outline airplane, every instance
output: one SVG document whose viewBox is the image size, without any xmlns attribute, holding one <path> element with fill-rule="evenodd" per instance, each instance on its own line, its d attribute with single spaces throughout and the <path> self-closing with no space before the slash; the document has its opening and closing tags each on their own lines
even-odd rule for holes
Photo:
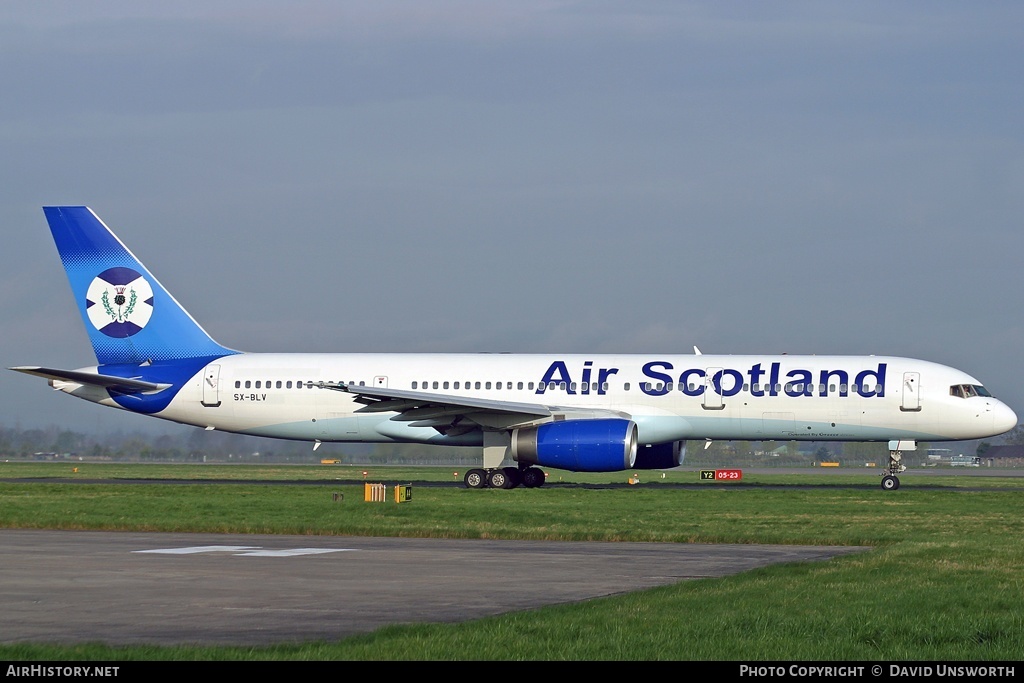
<svg viewBox="0 0 1024 683">
<path fill-rule="evenodd" d="M 895 356 L 811 355 L 705 355 L 695 346 L 693 354 L 247 353 L 223 347 L 207 333 L 89 207 L 48 206 L 43 209 L 98 363 L 73 370 L 22 365 L 9 369 L 47 379 L 53 389 L 106 406 L 212 430 L 311 442 L 314 451 L 322 442 L 393 442 L 481 447 L 483 466 L 470 469 L 463 479 L 467 488 L 534 488 L 545 484 L 545 467 L 580 472 L 669 469 L 682 465 L 686 440 L 888 441 L 889 459 L 880 484 L 885 491 L 899 489 L 903 451 L 915 450 L 918 443 L 993 437 L 1017 427 L 1017 415 L 973 377 L 957 369 L 932 362 Z"/>
</svg>

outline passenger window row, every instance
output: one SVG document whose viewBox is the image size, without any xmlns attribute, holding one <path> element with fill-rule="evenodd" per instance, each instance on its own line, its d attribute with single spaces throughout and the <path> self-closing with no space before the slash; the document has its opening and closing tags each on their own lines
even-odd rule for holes
<svg viewBox="0 0 1024 683">
<path fill-rule="evenodd" d="M 411 390 L 505 390 L 552 391 L 557 390 L 587 393 L 608 392 L 609 383 L 593 383 L 580 385 L 575 382 L 551 382 L 547 383 L 499 381 L 435 381 L 411 381 Z M 787 383 L 789 384 L 744 384 L 741 391 L 768 392 L 798 394 L 825 393 L 827 385 L 819 384 Z M 233 383 L 236 389 L 259 389 L 263 388 L 290 389 L 313 388 L 320 383 L 307 380 L 237 380 Z M 641 390 L 663 392 L 676 390 L 694 393 L 702 386 L 691 382 L 686 385 L 644 382 L 640 384 Z M 962 398 L 990 395 L 984 387 L 975 385 L 953 385 L 950 394 Z M 865 385 L 829 384 L 827 393 L 834 393 L 838 390 L 842 394 L 852 391 L 857 392 L 882 391 L 882 385 Z M 349 381 L 349 386 L 366 386 L 365 382 Z M 630 391 L 630 383 L 624 383 L 623 390 Z"/>
<path fill-rule="evenodd" d="M 236 380 L 233 385 L 237 389 L 243 388 L 248 389 L 253 388 L 258 389 L 263 388 L 292 389 L 313 388 L 321 383 L 307 380 L 301 380 L 295 381 L 269 380 L 265 381 L 259 380 Z M 353 381 L 348 383 L 350 385 L 361 386 L 365 386 L 365 382 L 357 382 Z"/>
</svg>

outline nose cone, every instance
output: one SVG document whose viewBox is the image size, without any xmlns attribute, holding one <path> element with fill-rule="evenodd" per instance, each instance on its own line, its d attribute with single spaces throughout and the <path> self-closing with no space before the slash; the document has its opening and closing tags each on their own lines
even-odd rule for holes
<svg viewBox="0 0 1024 683">
<path fill-rule="evenodd" d="M 1018 418 L 1015 412 L 1002 402 L 996 401 L 992 408 L 993 418 L 993 426 L 994 430 L 998 435 L 1009 431 L 1017 427 L 1018 423 Z"/>
</svg>

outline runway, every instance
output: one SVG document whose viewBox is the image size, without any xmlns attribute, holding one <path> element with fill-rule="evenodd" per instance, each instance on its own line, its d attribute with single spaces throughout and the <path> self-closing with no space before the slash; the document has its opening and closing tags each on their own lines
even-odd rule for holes
<svg viewBox="0 0 1024 683">
<path fill-rule="evenodd" d="M 853 547 L 505 541 L 346 537 L 26 530 L 0 530 L 0 642 L 49 642 L 60 643 L 254 645 L 340 639 L 391 624 L 429 622 L 458 622 L 502 613 L 619 594 L 694 579 L 725 576 L 776 563 L 823 560 L 868 549 Z"/>
</svg>

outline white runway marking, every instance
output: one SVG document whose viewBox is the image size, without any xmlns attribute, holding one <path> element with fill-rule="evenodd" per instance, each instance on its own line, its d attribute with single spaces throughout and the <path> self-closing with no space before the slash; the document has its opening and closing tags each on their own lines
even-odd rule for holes
<svg viewBox="0 0 1024 683">
<path fill-rule="evenodd" d="M 259 549 L 259 547 L 245 546 L 236 546 L 214 545 L 212 546 L 200 546 L 177 548 L 158 549 L 134 551 L 132 552 L 141 553 L 174 554 L 190 554 L 214 552 L 236 552 Z"/>
<path fill-rule="evenodd" d="M 178 554 L 221 553 L 229 553 L 239 556 L 262 557 L 287 557 L 349 551 L 354 549 L 301 548 L 269 550 L 258 546 L 236 546 L 214 545 L 212 546 L 195 546 L 191 547 L 142 550 L 132 551 L 136 553 L 167 554 Z"/>
<path fill-rule="evenodd" d="M 243 556 L 281 557 L 328 553 L 337 552 L 346 552 L 354 549 L 336 549 L 314 548 L 296 548 L 294 549 L 266 550 L 256 550 L 240 553 L 239 554 Z"/>
</svg>

